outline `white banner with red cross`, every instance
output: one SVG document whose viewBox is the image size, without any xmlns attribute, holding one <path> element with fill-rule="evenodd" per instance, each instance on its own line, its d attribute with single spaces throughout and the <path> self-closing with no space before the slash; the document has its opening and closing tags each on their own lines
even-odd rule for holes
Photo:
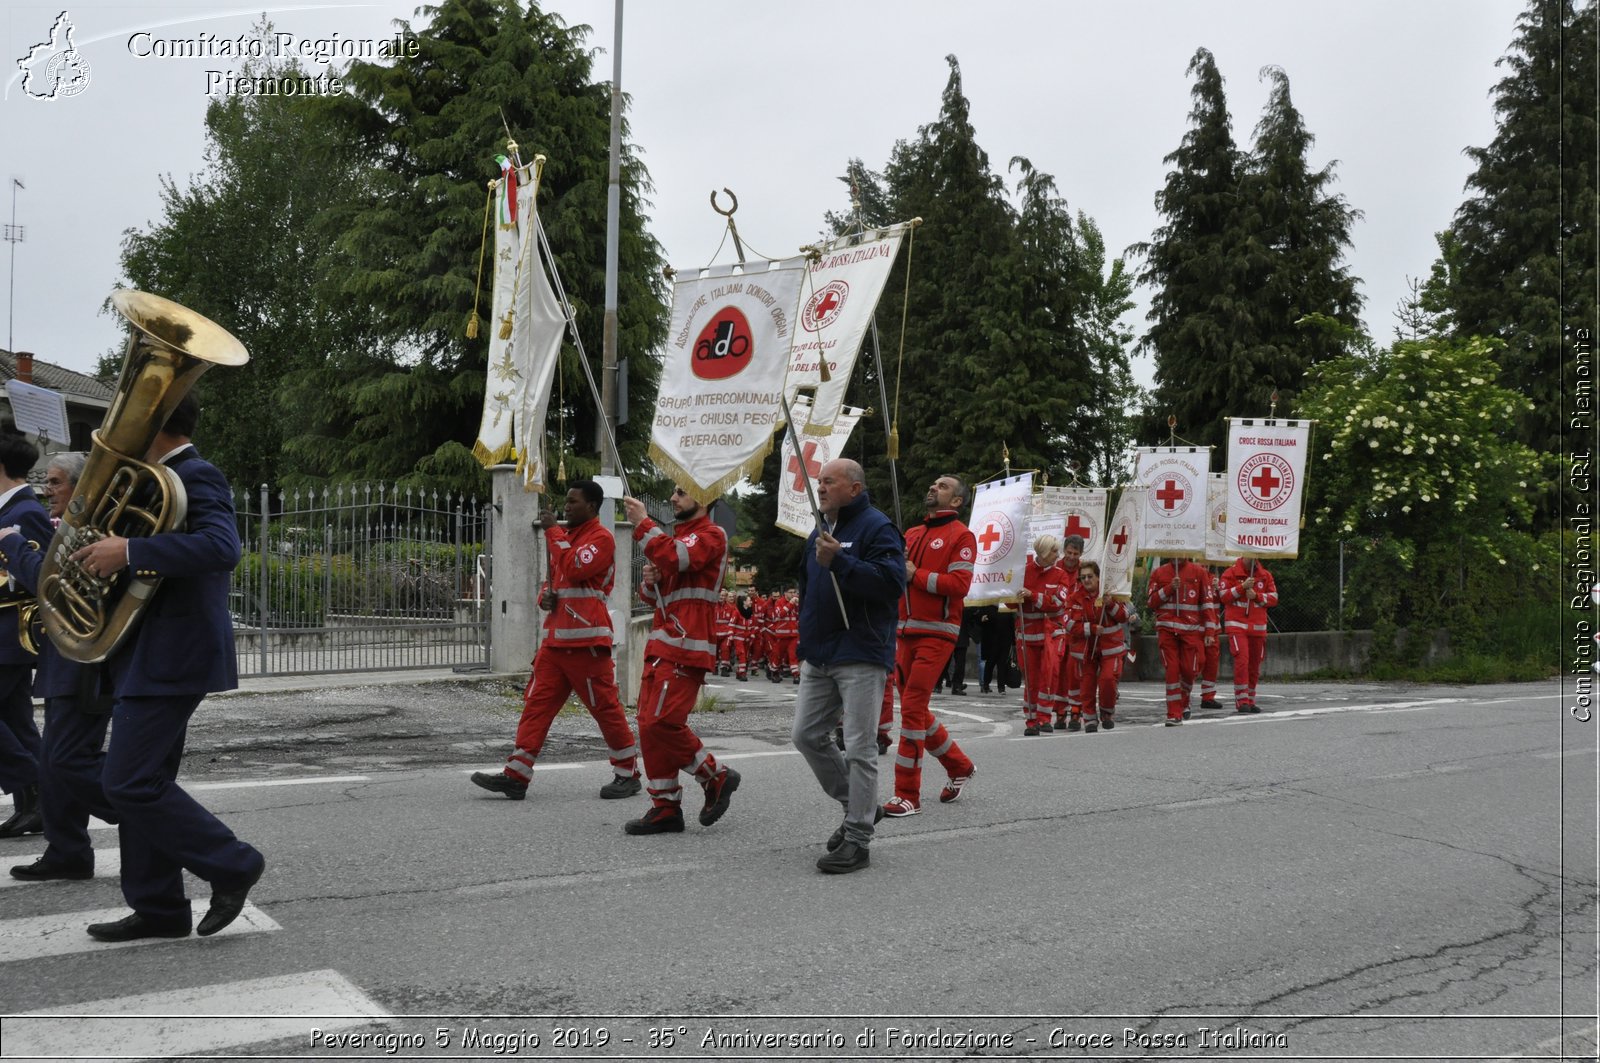
<svg viewBox="0 0 1600 1063">
<path fill-rule="evenodd" d="M 1101 597 L 1131 600 L 1133 589 L 1133 575 L 1140 546 L 1139 537 L 1146 492 L 1146 488 L 1131 486 L 1124 489 L 1115 511 L 1107 525 L 1107 530 L 1099 560 L 1101 572 Z"/>
<path fill-rule="evenodd" d="M 1208 479 L 1206 500 L 1207 504 L 1207 523 L 1205 563 L 1209 565 L 1230 565 L 1233 559 L 1228 552 L 1226 534 L 1226 514 L 1228 494 L 1226 473 L 1211 473 Z"/>
<path fill-rule="evenodd" d="M 782 425 L 781 398 L 804 269 L 802 258 L 782 262 L 729 265 L 680 272 L 675 284 L 669 334 L 665 348 L 648 455 L 658 468 L 696 499 L 707 505 L 747 475 L 757 479 L 775 430 Z"/>
<path fill-rule="evenodd" d="M 1297 558 L 1312 421 L 1229 418 L 1228 453 L 1227 551 L 1230 555 L 1264 558 Z"/>
<path fill-rule="evenodd" d="M 1032 511 L 1032 472 L 977 485 L 973 495 L 973 518 L 969 525 L 976 539 L 978 551 L 972 584 L 967 596 L 967 602 L 994 602 L 1015 600 L 1022 590 L 1025 564 L 1029 548 L 1027 523 Z"/>
<path fill-rule="evenodd" d="M 820 437 L 828 437 L 839 414 L 857 357 L 907 227 L 903 224 L 831 241 L 809 265 L 792 344 L 787 388 L 791 403 L 800 387 L 815 388 L 812 420 L 805 431 Z M 826 359 L 830 380 L 822 382 L 820 366 Z"/>
<path fill-rule="evenodd" d="M 1206 549 L 1206 487 L 1212 447 L 1145 447 L 1136 449 L 1135 482 L 1147 489 L 1138 546 L 1140 556 L 1180 557 L 1202 559 Z"/>
<path fill-rule="evenodd" d="M 1061 515 L 1063 519 L 1062 527 L 1054 532 L 1065 541 L 1066 537 L 1077 536 L 1083 539 L 1082 557 L 1093 558 L 1100 549 L 1103 538 L 1109 491 L 1105 488 L 1059 487 L 1045 486 L 1035 498 L 1035 512 L 1040 515 L 1047 514 Z"/>
<path fill-rule="evenodd" d="M 847 442 L 858 421 L 865 411 L 854 407 L 844 407 L 834 421 L 830 434 L 824 437 L 805 434 L 812 408 L 809 396 L 799 395 L 791 404 L 790 409 L 801 444 L 801 454 L 796 457 L 789 432 L 783 433 L 777 497 L 778 508 L 776 526 L 804 538 L 815 528 L 815 519 L 806 480 L 812 481 L 812 491 L 823 464 L 844 454 Z"/>
</svg>

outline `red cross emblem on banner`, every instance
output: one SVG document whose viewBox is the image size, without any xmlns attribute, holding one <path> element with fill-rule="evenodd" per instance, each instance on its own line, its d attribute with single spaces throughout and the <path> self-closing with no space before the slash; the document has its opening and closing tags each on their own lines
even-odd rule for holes
<svg viewBox="0 0 1600 1063">
<path fill-rule="evenodd" d="M 1263 499 L 1271 497 L 1282 481 L 1269 466 L 1263 465 L 1251 479 L 1250 484 L 1259 491 Z"/>
<path fill-rule="evenodd" d="M 1003 536 L 997 525 L 990 523 L 978 538 L 979 543 L 985 552 L 990 551 Z"/>
<path fill-rule="evenodd" d="M 1166 511 L 1172 511 L 1185 496 L 1184 490 L 1178 486 L 1174 480 L 1168 479 L 1162 488 L 1156 492 L 1156 497 Z"/>
<path fill-rule="evenodd" d="M 1078 514 L 1073 514 L 1069 518 L 1065 528 L 1065 536 L 1078 536 L 1087 542 L 1092 530 L 1090 526 L 1080 521 Z"/>
<path fill-rule="evenodd" d="M 831 313 L 839 304 L 839 299 L 837 293 L 833 291 L 828 291 L 824 295 L 817 307 L 816 313 L 818 318 L 827 318 Z"/>
<path fill-rule="evenodd" d="M 802 475 L 801 460 L 805 462 L 804 471 L 813 480 L 819 475 L 821 466 L 814 458 L 818 445 L 815 440 L 805 442 L 801 456 L 791 455 L 786 469 L 794 475 L 792 490 L 798 493 L 806 493 L 806 478 Z"/>
<path fill-rule="evenodd" d="M 1118 528 L 1116 533 L 1111 540 L 1117 554 L 1123 553 L 1129 539 L 1127 526 L 1123 525 Z"/>
</svg>

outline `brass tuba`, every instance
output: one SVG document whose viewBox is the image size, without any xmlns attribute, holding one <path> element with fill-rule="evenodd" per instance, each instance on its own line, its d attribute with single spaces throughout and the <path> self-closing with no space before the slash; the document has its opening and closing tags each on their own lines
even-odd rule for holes
<svg viewBox="0 0 1600 1063">
<path fill-rule="evenodd" d="M 120 290 L 111 295 L 112 305 L 133 325 L 116 391 L 100 429 L 93 433 L 91 450 L 72 497 L 44 557 L 39 578 L 39 609 L 47 634 L 64 657 L 83 663 L 97 663 L 109 657 L 132 629 L 161 582 L 159 577 L 135 576 L 129 570 L 104 578 L 90 575 L 69 558 L 74 552 L 107 536 L 140 537 L 167 532 L 183 523 L 188 503 L 181 481 L 169 469 L 143 461 L 157 434 L 202 373 L 214 365 L 241 366 L 250 359 L 241 342 L 214 322 L 170 300 L 138 291 Z"/>
</svg>

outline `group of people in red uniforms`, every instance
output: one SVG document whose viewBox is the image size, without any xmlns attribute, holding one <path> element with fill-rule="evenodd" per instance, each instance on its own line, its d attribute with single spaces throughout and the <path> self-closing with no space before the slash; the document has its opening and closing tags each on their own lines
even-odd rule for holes
<svg viewBox="0 0 1600 1063">
<path fill-rule="evenodd" d="M 1172 559 L 1152 570 L 1148 586 L 1148 604 L 1156 618 L 1166 685 L 1166 726 L 1178 726 L 1191 716 L 1192 689 L 1198 679 L 1202 684 L 1202 708 L 1221 708 L 1214 697 L 1221 638 L 1225 632 L 1234 664 L 1235 708 L 1241 714 L 1259 713 L 1255 692 L 1264 658 L 1268 608 L 1279 604 L 1273 575 L 1255 558 L 1239 558 L 1218 577 L 1192 560 Z"/>
<path fill-rule="evenodd" d="M 715 613 L 716 660 L 718 673 L 723 676 L 736 675 L 739 681 L 747 681 L 750 671 L 763 669 L 774 683 L 787 678 L 799 683 L 798 640 L 798 591 L 792 586 L 781 593 L 775 588 L 764 596 L 757 593 L 747 599 L 742 595 L 736 599 L 731 591 L 723 590 Z"/>
<path fill-rule="evenodd" d="M 1127 651 L 1127 637 L 1131 615 L 1124 602 L 1101 596 L 1099 564 L 1081 560 L 1083 540 L 1075 535 L 1062 540 L 1048 533 L 1037 538 L 1025 566 L 1023 592 L 1019 600 L 1019 659 L 1023 667 L 1025 736 L 1033 736 L 1058 730 L 1090 733 L 1114 728 L 1118 687 Z"/>
<path fill-rule="evenodd" d="M 1048 534 L 1039 537 L 1026 563 L 1019 613 L 1018 651 L 1023 671 L 1024 735 L 1033 736 L 1058 730 L 1091 732 L 1113 728 L 1120 679 L 1129 654 L 1129 634 L 1137 618 L 1124 603 L 1102 595 L 1098 564 L 1080 560 L 1083 543 L 1077 535 L 1061 540 Z M 1221 708 L 1214 695 L 1222 640 L 1226 638 L 1234 661 L 1235 705 L 1238 713 L 1257 713 L 1256 690 L 1264 657 L 1268 608 L 1279 603 L 1274 579 L 1260 560 L 1242 557 L 1218 576 L 1192 560 L 1172 559 L 1151 570 L 1146 602 L 1155 619 L 1166 682 L 1166 723 L 1176 727 L 1190 717 L 1193 686 L 1200 682 L 1203 709 Z"/>
</svg>

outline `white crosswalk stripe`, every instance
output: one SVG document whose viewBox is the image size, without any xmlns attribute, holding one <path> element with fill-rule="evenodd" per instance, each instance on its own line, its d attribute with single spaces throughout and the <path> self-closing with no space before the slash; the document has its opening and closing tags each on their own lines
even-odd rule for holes
<svg viewBox="0 0 1600 1063">
<path fill-rule="evenodd" d="M 88 924 L 119 920 L 129 914 L 129 908 L 120 906 L 111 909 L 78 911 L 41 916 L 0 920 L 0 963 L 67 955 L 95 950 L 144 946 L 169 942 L 173 939 L 147 938 L 129 942 L 113 943 L 97 942 L 86 934 Z M 278 931 L 281 927 L 253 904 L 247 903 L 239 917 L 216 936 Z M 196 899 L 193 903 L 193 920 L 197 923 L 205 915 L 209 900 Z"/>
<path fill-rule="evenodd" d="M 292 1037 L 312 1044 L 314 1032 L 348 1031 L 385 1022 L 390 1015 L 335 970 L 317 970 L 298 974 L 217 984 L 53 1007 L 6 1017 L 4 1057 L 155 1058 L 200 1054 Z"/>
</svg>

